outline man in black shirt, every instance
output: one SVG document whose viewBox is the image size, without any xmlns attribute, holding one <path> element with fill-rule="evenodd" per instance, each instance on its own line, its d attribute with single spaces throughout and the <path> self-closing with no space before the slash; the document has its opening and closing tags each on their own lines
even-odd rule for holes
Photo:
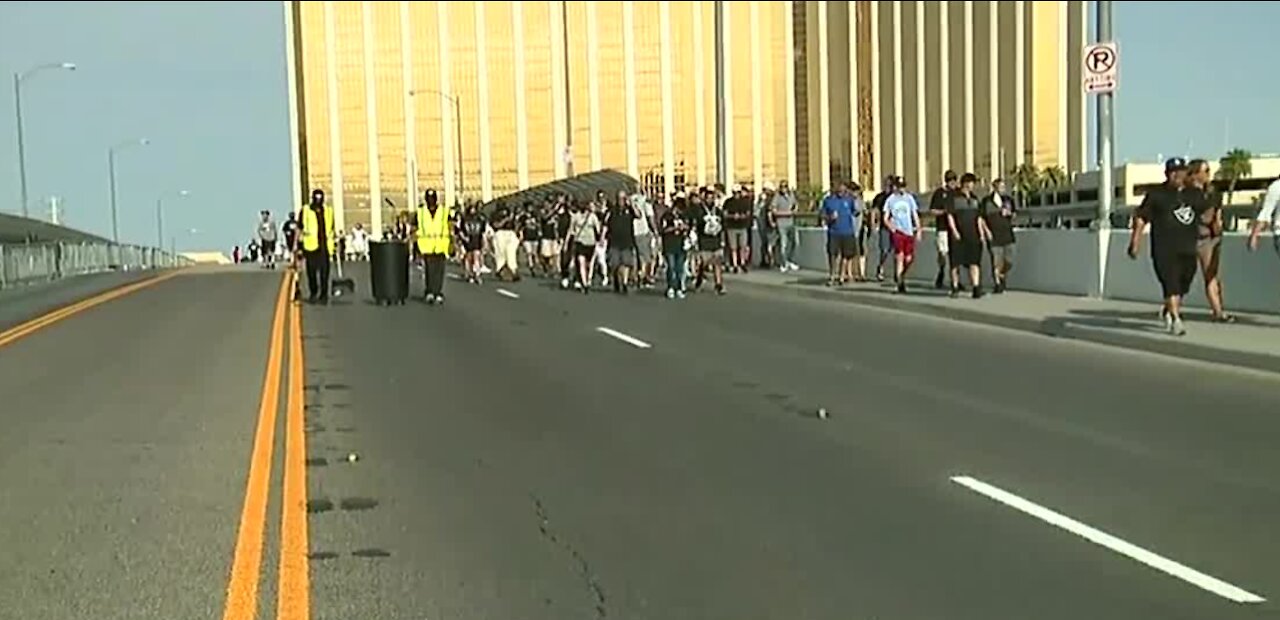
<svg viewBox="0 0 1280 620">
<path fill-rule="evenodd" d="M 519 234 L 526 259 L 532 277 L 537 277 L 538 273 L 539 254 L 542 224 L 532 202 L 527 202 L 523 205 L 519 220 L 520 227 Z"/>
<path fill-rule="evenodd" d="M 929 210 L 935 221 L 935 236 L 938 271 L 935 280 L 935 288 L 939 289 L 943 288 L 947 273 L 956 271 L 950 264 L 949 258 L 950 254 L 948 227 L 947 208 L 950 203 L 950 195 L 957 190 L 958 173 L 948 169 L 944 175 L 944 184 L 935 190 L 931 198 Z M 951 285 L 954 290 L 957 284 L 953 279 Z"/>
<path fill-rule="evenodd" d="M 1208 207 L 1201 194 L 1184 189 L 1187 167 L 1185 159 L 1175 157 L 1165 162 L 1166 183 L 1148 192 L 1133 216 L 1132 231 L 1128 251 L 1130 257 L 1136 259 L 1139 253 L 1143 234 L 1148 222 L 1151 228 L 1151 255 L 1155 273 L 1161 285 L 1164 299 L 1163 315 L 1168 332 L 1180 337 L 1186 333 L 1180 313 L 1182 297 L 1188 293 L 1197 271 L 1197 245 L 1200 217 Z"/>
<path fill-rule="evenodd" d="M 1014 257 L 1015 235 L 1013 225 L 1013 217 L 1016 212 L 1015 202 L 1006 192 L 1004 179 L 997 179 L 992 182 L 991 192 L 982 199 L 980 206 L 981 215 L 987 224 L 991 234 L 990 241 L 987 248 L 991 263 L 993 279 L 993 293 L 1000 294 L 1006 290 L 1007 278 L 1012 268 Z"/>
<path fill-rule="evenodd" d="M 702 200 L 691 208 L 690 219 L 697 233 L 698 266 L 695 281 L 695 290 L 700 289 L 707 270 L 711 269 L 716 292 L 722 296 L 725 292 L 723 281 L 724 227 L 724 212 L 715 202 L 714 196 Z"/>
<path fill-rule="evenodd" d="M 729 271 L 733 273 L 745 272 L 750 260 L 750 246 L 749 231 L 752 221 L 752 204 L 750 191 L 744 186 L 739 186 L 734 193 L 725 203 L 724 225 L 728 242 L 728 249 Z"/>
<path fill-rule="evenodd" d="M 981 259 L 983 243 L 990 238 L 990 233 L 981 214 L 977 197 L 974 191 L 977 176 L 967 172 L 961 179 L 959 189 L 948 193 L 948 201 L 946 207 L 946 219 L 949 235 L 949 260 L 951 267 L 951 297 L 958 296 L 960 289 L 960 270 L 963 266 L 968 269 L 973 298 L 977 299 L 983 296 L 981 284 Z"/>
<path fill-rule="evenodd" d="M 684 298 L 686 250 L 685 245 L 690 228 L 687 213 L 687 202 L 681 193 L 675 199 L 671 207 L 662 214 L 659 221 L 659 229 L 666 268 L 666 295 L 668 299 Z"/>
<path fill-rule="evenodd" d="M 861 247 L 866 251 L 870 246 L 871 237 L 875 237 L 877 242 L 878 258 L 876 276 L 877 281 L 884 281 L 883 271 L 884 265 L 889 258 L 894 256 L 891 237 L 891 232 L 883 223 L 885 203 L 894 190 L 896 175 L 890 175 L 885 178 L 883 188 L 872 200 L 868 216 L 863 218 Z"/>
<path fill-rule="evenodd" d="M 462 244 L 464 248 L 464 270 L 467 275 L 467 281 L 480 285 L 482 269 L 484 265 L 483 254 L 485 236 L 488 226 L 488 221 L 477 205 L 473 204 L 467 207 L 460 224 Z"/>
<path fill-rule="evenodd" d="M 636 239 L 634 231 L 635 221 L 639 216 L 624 193 L 620 193 L 617 201 L 609 205 L 604 222 L 607 245 L 607 262 L 615 293 L 628 294 L 631 271 L 636 265 Z"/>
</svg>

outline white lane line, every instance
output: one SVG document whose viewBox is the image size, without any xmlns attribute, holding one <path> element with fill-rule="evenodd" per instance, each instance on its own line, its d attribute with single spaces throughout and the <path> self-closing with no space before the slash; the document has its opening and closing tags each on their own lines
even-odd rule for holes
<svg viewBox="0 0 1280 620">
<path fill-rule="evenodd" d="M 632 345 L 638 348 L 645 349 L 653 348 L 650 344 L 623 333 L 610 328 L 601 326 L 596 328 L 596 331 Z"/>
<path fill-rule="evenodd" d="M 951 481 L 1005 505 L 1025 513 L 1148 566 L 1237 603 L 1262 603 L 1267 599 L 1118 538 L 984 482 L 968 476 L 953 476 Z"/>
<path fill-rule="evenodd" d="M 520 297 L 518 294 L 511 291 L 504 289 L 500 288 L 495 290 L 498 294 L 511 299 L 519 299 Z"/>
</svg>

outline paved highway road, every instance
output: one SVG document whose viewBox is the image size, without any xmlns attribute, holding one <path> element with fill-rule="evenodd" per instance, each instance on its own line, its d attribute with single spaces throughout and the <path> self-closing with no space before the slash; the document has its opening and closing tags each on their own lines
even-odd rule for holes
<svg viewBox="0 0 1280 620">
<path fill-rule="evenodd" d="M 742 289 L 675 302 L 652 296 L 575 295 L 534 282 L 476 287 L 450 282 L 448 306 L 375 307 L 361 297 L 301 311 L 300 355 L 288 351 L 292 327 L 277 332 L 268 356 L 279 278 L 257 272 L 179 276 L 89 310 L 0 348 L 0 385 L 8 431 L 0 436 L 0 530 L 7 553 L 0 560 L 0 597 L 17 617 L 103 618 L 254 617 L 233 604 L 253 582 L 261 617 L 455 619 L 571 618 L 896 619 L 1280 618 L 1280 573 L 1280 539 L 1272 534 L 1280 509 L 1279 380 L 1271 376 L 816 300 L 780 299 Z M 261 407 L 265 361 L 274 356 L 283 370 Z M 259 493 L 269 509 L 244 508 Z"/>
</svg>

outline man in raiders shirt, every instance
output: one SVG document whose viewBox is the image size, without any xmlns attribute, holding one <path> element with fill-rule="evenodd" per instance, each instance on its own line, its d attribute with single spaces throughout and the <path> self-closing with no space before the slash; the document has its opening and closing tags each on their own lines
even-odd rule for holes
<svg viewBox="0 0 1280 620">
<path fill-rule="evenodd" d="M 1198 193 L 1187 191 L 1184 187 L 1188 165 L 1184 159 L 1175 157 L 1166 162 L 1166 183 L 1148 192 L 1135 212 L 1128 252 L 1130 257 L 1137 259 L 1144 231 L 1149 222 L 1151 229 L 1151 253 L 1154 270 L 1162 288 L 1164 300 L 1163 316 L 1167 330 L 1173 335 L 1182 336 L 1186 333 L 1181 316 L 1181 299 L 1189 292 L 1197 270 L 1197 241 L 1201 216 L 1208 206 Z"/>
</svg>

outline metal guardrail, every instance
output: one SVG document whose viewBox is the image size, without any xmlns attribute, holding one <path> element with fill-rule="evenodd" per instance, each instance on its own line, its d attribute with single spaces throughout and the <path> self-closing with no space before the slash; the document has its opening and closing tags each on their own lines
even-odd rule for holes
<svg viewBox="0 0 1280 620">
<path fill-rule="evenodd" d="M 80 275 L 122 270 L 126 271 L 177 267 L 192 264 L 187 258 L 155 248 L 105 243 L 85 243 L 46 242 L 22 244 L 0 244 L 0 289 Z"/>
</svg>

